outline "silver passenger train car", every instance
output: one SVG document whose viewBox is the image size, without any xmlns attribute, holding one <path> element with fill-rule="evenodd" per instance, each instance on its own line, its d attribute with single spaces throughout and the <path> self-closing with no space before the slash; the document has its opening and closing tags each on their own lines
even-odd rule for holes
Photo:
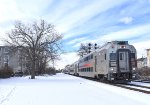
<svg viewBox="0 0 150 105">
<path fill-rule="evenodd" d="M 132 80 L 132 70 L 135 70 L 136 66 L 137 68 L 136 58 L 137 60 L 136 54 L 136 50 L 134 47 L 134 46 L 128 44 L 128 41 L 113 41 L 105 44 L 105 45 L 98 49 L 93 52 L 90 53 L 81 58 L 76 62 L 73 64 L 71 65 L 73 65 L 72 72 L 73 70 L 72 74 L 80 76 L 96 78 L 102 80 L 115 81 L 124 80 L 128 81 Z"/>
</svg>

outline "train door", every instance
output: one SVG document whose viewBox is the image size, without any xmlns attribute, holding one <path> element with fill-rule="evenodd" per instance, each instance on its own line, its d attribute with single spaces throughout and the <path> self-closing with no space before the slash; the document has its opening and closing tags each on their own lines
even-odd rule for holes
<svg viewBox="0 0 150 105">
<path fill-rule="evenodd" d="M 119 51 L 119 60 L 118 58 L 119 62 L 118 61 L 119 65 L 119 68 L 120 72 L 125 72 L 130 70 L 129 65 L 129 52 L 127 51 Z"/>
</svg>

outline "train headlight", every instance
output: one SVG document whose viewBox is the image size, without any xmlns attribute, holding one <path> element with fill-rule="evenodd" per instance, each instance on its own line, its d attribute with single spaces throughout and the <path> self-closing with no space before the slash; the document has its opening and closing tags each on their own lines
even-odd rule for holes
<svg viewBox="0 0 150 105">
<path fill-rule="evenodd" d="M 132 69 L 133 70 L 135 70 L 134 66 Z"/>
<path fill-rule="evenodd" d="M 110 68 L 111 71 L 115 70 L 113 69 L 115 68 Z"/>
</svg>

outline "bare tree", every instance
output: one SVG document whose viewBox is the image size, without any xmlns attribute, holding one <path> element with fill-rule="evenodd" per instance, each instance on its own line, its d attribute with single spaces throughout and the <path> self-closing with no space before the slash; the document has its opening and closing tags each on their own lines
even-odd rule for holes
<svg viewBox="0 0 150 105">
<path fill-rule="evenodd" d="M 43 20 L 42 20 L 38 22 L 33 22 L 33 24 L 27 24 L 27 25 L 19 21 L 15 23 L 15 25 L 14 29 L 10 30 L 12 31 L 8 33 L 7 34 L 9 38 L 10 39 L 6 40 L 9 45 L 14 47 L 15 48 L 22 48 L 24 54 L 23 55 L 27 57 L 29 59 L 31 68 L 31 79 L 34 79 L 35 77 L 35 71 L 37 62 L 45 60 L 45 64 L 48 60 L 53 60 L 58 58 L 59 52 L 61 50 L 60 48 L 61 42 L 60 44 L 60 39 L 62 39 L 62 36 L 55 30 L 53 25 L 49 24 Z"/>
<path fill-rule="evenodd" d="M 82 57 L 87 54 L 88 54 L 88 46 L 82 43 L 81 44 L 79 50 L 77 52 L 78 56 Z"/>
</svg>

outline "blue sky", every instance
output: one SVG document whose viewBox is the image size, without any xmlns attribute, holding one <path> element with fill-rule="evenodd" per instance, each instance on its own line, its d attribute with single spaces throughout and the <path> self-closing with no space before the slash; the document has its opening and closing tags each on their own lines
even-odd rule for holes
<svg viewBox="0 0 150 105">
<path fill-rule="evenodd" d="M 55 25 L 55 28 L 64 36 L 62 41 L 64 46 L 64 50 L 69 53 L 65 54 L 67 55 L 62 55 L 63 60 L 56 65 L 64 65 L 69 62 L 70 62 L 70 58 L 74 57 L 75 59 L 71 61 L 73 62 L 79 57 L 76 57 L 75 52 L 79 47 L 81 43 L 86 43 L 90 42 L 93 43 L 97 43 L 100 45 L 108 41 L 117 40 L 128 40 L 130 44 L 133 44 L 136 48 L 138 53 L 138 57 L 146 56 L 146 52 L 145 49 L 150 48 L 150 0 L 0 0 L 0 36 L 6 38 L 5 33 L 13 27 L 14 21 L 19 20 L 26 22 L 30 22 L 36 20 L 43 19 Z"/>
</svg>

